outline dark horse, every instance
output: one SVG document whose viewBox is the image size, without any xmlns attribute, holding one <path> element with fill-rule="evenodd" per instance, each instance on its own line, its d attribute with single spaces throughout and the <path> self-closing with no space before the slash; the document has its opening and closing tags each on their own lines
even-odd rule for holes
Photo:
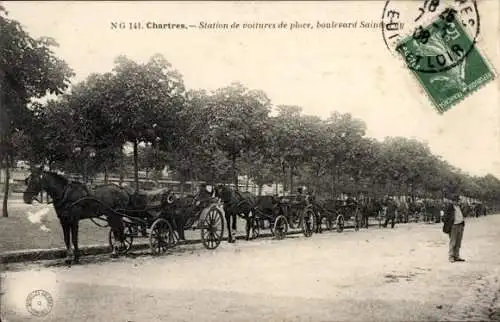
<svg viewBox="0 0 500 322">
<path fill-rule="evenodd" d="M 237 191 L 227 186 L 221 185 L 215 186 L 215 197 L 220 198 L 224 206 L 225 217 L 228 230 L 228 242 L 233 243 L 234 241 L 231 230 L 231 220 L 232 222 L 232 228 L 236 230 L 236 220 L 238 216 L 246 220 L 246 240 L 250 240 L 250 231 L 254 221 L 256 198 L 250 193 Z"/>
<path fill-rule="evenodd" d="M 78 234 L 80 220 L 100 217 L 105 216 L 117 240 L 124 241 L 124 229 L 122 218 L 113 211 L 115 209 L 125 209 L 129 206 L 130 200 L 130 196 L 124 189 L 119 186 L 112 184 L 98 186 L 91 192 L 84 184 L 77 182 L 73 182 L 58 174 L 53 172 L 46 172 L 40 169 L 32 171 L 25 181 L 27 188 L 23 195 L 24 202 L 31 205 L 34 199 L 38 201 L 37 197 L 41 191 L 46 191 L 53 201 L 54 207 L 62 228 L 67 251 L 66 260 L 67 265 L 71 263 L 72 248 L 70 243 L 72 241 L 74 248 L 73 260 L 76 264 L 79 261 Z M 117 250 L 113 249 L 113 255 L 115 255 Z"/>
<path fill-rule="evenodd" d="M 172 218 L 172 224 L 177 233 L 180 240 L 185 240 L 185 230 L 192 228 L 198 218 L 197 218 L 196 214 L 203 210 L 211 202 L 212 192 L 208 191 L 207 186 L 203 183 L 199 188 L 197 195 L 189 195 L 175 199 L 163 207 L 163 212 L 168 218 Z"/>
</svg>

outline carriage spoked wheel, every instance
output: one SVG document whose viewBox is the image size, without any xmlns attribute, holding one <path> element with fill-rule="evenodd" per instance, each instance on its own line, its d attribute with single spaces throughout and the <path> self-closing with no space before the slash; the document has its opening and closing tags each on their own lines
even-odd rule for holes
<svg viewBox="0 0 500 322">
<path fill-rule="evenodd" d="M 303 213 L 301 223 L 302 221 L 302 231 L 305 237 L 311 237 L 313 233 L 314 229 L 315 216 L 314 212 L 310 209 L 306 209 Z"/>
<path fill-rule="evenodd" d="M 216 206 L 212 206 L 206 215 L 201 229 L 201 239 L 204 246 L 208 249 L 213 249 L 217 248 L 220 244 L 222 240 L 224 232 L 224 220 L 222 212 Z"/>
<path fill-rule="evenodd" d="M 285 216 L 281 215 L 276 218 L 276 219 L 273 226 L 272 232 L 275 237 L 277 240 L 281 240 L 285 238 L 288 230 L 288 222 Z"/>
<path fill-rule="evenodd" d="M 336 221 L 336 229 L 339 233 L 343 232 L 345 224 L 344 217 L 342 215 L 338 215 Z"/>
<path fill-rule="evenodd" d="M 166 220 L 162 218 L 158 218 L 152 224 L 149 237 L 150 241 L 150 248 L 153 255 L 159 255 L 164 253 L 175 245 L 175 238 L 173 230 L 171 224 Z"/>
<path fill-rule="evenodd" d="M 131 249 L 133 242 L 134 236 L 138 236 L 131 225 L 126 225 L 124 231 L 123 230 L 124 236 L 123 242 L 116 238 L 112 229 L 109 230 L 108 241 L 112 251 L 116 249 L 116 255 L 124 255 Z"/>
</svg>

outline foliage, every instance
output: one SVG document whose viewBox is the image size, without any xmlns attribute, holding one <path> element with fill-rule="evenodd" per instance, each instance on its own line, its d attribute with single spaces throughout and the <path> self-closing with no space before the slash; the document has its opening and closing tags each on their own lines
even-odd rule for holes
<svg viewBox="0 0 500 322">
<path fill-rule="evenodd" d="M 0 166 L 11 167 L 17 150 L 16 144 L 27 142 L 26 131 L 31 124 L 33 113 L 29 108 L 30 99 L 44 97 L 47 93 L 60 94 L 69 86 L 69 80 L 74 74 L 65 62 L 55 56 L 51 48 L 58 46 L 52 38 L 46 38 L 34 39 L 26 32 L 18 21 L 10 19 L 4 8 L 0 6 L 0 107 Z M 8 179 L 6 181 L 5 193 L 3 207 L 3 215 L 7 216 Z"/>
<path fill-rule="evenodd" d="M 145 63 L 136 62 L 124 56 L 116 57 L 114 68 L 109 72 L 90 75 L 83 81 L 72 86 L 71 92 L 43 104 L 30 103 L 31 98 L 44 96 L 47 92 L 61 94 L 66 88 L 72 72 L 64 62 L 54 56 L 51 48 L 56 43 L 48 38 L 34 40 L 15 22 L 2 13 L 0 17 L 1 28 L 0 43 L 8 45 L 0 48 L 0 80 L 2 105 L 8 108 L 0 110 L 2 152 L 17 153 L 16 157 L 74 172 L 122 170 L 133 163 L 136 177 L 139 169 L 158 172 L 166 166 L 173 170 L 175 178 L 183 182 L 200 180 L 215 183 L 237 183 L 237 175 L 246 175 L 259 186 L 279 182 L 292 191 L 295 184 L 306 185 L 318 192 L 332 196 L 341 192 L 379 194 L 397 194 L 439 198 L 455 192 L 490 202 L 500 202 L 500 180 L 492 175 L 477 177 L 463 173 L 432 153 L 426 142 L 394 136 L 381 141 L 366 137 L 366 123 L 349 114 L 333 113 L 326 119 L 302 114 L 302 107 L 291 105 L 277 105 L 271 117 L 272 104 L 264 92 L 247 88 L 237 82 L 211 92 L 201 90 L 186 90 L 182 77 L 162 55 L 154 55 Z M 125 158 L 122 149 L 126 143 L 132 143 L 135 154 Z"/>
</svg>

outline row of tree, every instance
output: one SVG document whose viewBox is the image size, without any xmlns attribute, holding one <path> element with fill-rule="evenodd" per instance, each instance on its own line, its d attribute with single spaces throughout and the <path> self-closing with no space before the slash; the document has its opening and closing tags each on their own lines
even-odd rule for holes
<svg viewBox="0 0 500 322">
<path fill-rule="evenodd" d="M 184 181 L 231 182 L 238 186 L 238 175 L 248 175 L 258 186 L 280 182 L 290 191 L 300 183 L 330 196 L 342 192 L 378 194 L 409 194 L 415 196 L 441 197 L 449 192 L 457 192 L 494 203 L 500 198 L 500 180 L 493 176 L 475 177 L 462 172 L 431 152 L 425 143 L 401 137 L 387 138 L 382 142 L 366 137 L 366 123 L 347 114 L 333 113 L 326 119 L 303 114 L 299 106 L 274 106 L 264 92 L 248 89 L 237 82 L 212 92 L 185 89 L 182 77 L 162 55 L 154 55 L 147 63 L 139 63 L 122 56 L 116 58 L 114 68 L 106 73 L 94 74 L 67 90 L 73 73 L 66 63 L 55 56 L 51 48 L 57 44 L 51 39 L 34 40 L 3 12 L 0 17 L 2 31 L 0 43 L 8 45 L 0 48 L 1 124 L 1 166 L 8 169 L 16 159 L 28 160 L 33 164 L 47 164 L 50 168 L 82 173 L 85 181 L 97 171 L 107 175 L 110 171 L 124 173 L 128 161 L 122 149 L 126 143 L 132 146 L 135 183 L 139 185 L 138 171 L 141 165 L 152 170 L 160 170 L 166 165 L 175 170 L 176 179 Z M 33 102 L 32 98 L 43 97 L 47 92 L 59 94 L 58 98 L 42 104 Z M 4 215 L 8 212 L 4 198 Z"/>
</svg>

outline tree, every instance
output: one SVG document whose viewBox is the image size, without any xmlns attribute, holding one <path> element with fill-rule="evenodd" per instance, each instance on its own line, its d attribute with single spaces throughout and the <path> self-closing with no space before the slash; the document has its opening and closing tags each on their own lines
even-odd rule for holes
<svg viewBox="0 0 500 322">
<path fill-rule="evenodd" d="M 8 169 L 12 166 L 14 150 L 12 146 L 12 138 L 15 133 L 23 130 L 24 125 L 30 124 L 29 120 L 32 116 L 32 112 L 28 107 L 31 98 L 39 98 L 44 96 L 48 93 L 55 94 L 60 94 L 69 86 L 69 80 L 74 74 L 65 62 L 55 56 L 51 48 L 58 46 L 52 38 L 46 38 L 34 39 L 24 30 L 19 22 L 9 18 L 4 8 L 0 7 L 0 53 L 0 162 L 6 169 L 8 178 Z M 9 178 L 6 179 L 3 207 L 3 216 L 8 217 L 7 203 L 9 187 Z"/>
<path fill-rule="evenodd" d="M 111 127 L 115 129 L 118 137 L 125 141 L 131 142 L 133 146 L 134 166 L 134 173 L 136 189 L 139 189 L 138 172 L 138 146 L 140 142 L 151 143 L 161 145 L 162 149 L 166 151 L 174 150 L 178 131 L 176 126 L 179 112 L 183 109 L 185 102 L 185 90 L 182 77 L 162 55 L 156 54 L 145 64 L 140 64 L 120 55 L 115 61 L 115 66 L 113 70 L 112 87 L 107 92 L 111 99 L 110 109 L 106 111 L 111 121 Z"/>
<path fill-rule="evenodd" d="M 270 108 L 270 101 L 262 91 L 250 90 L 238 83 L 234 83 L 227 87 L 219 89 L 212 94 L 208 102 L 208 107 L 213 118 L 213 122 L 209 128 L 209 134 L 213 139 L 216 144 L 218 149 L 224 153 L 231 162 L 233 177 L 233 182 L 238 190 L 238 183 L 237 160 L 243 153 L 257 149 L 264 144 L 265 137 L 263 134 L 266 128 L 266 122 Z"/>
</svg>

